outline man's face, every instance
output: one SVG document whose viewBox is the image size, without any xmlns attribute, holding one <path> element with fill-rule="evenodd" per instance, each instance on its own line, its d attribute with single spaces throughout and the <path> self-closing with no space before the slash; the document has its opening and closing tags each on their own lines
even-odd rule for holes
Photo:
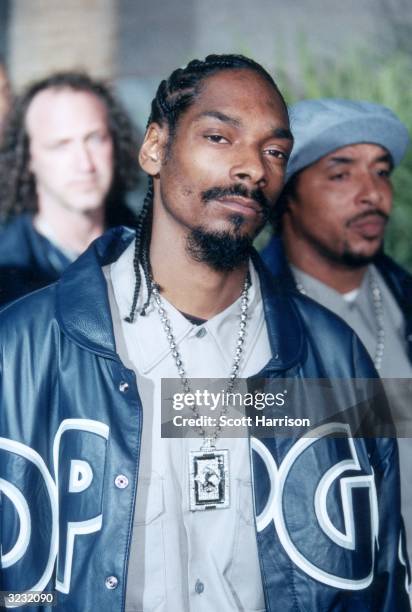
<svg viewBox="0 0 412 612">
<path fill-rule="evenodd" d="M 43 90 L 35 96 L 28 109 L 26 117 L 26 127 L 30 142 L 30 169 L 35 178 L 39 209 L 40 211 L 48 206 L 59 206 L 82 214 L 91 212 L 103 206 L 113 180 L 113 143 L 108 127 L 106 109 L 102 102 L 92 93 L 63 88 Z"/>
<path fill-rule="evenodd" d="M 286 240 L 299 240 L 300 245 L 316 251 L 327 259 L 352 266 L 364 265 L 373 259 L 381 247 L 386 224 L 390 214 L 392 205 L 392 188 L 390 178 L 392 164 L 390 156 L 386 150 L 376 144 L 355 144 L 338 149 L 302 171 L 298 177 L 295 197 L 290 199 L 283 219 Z"/>
<path fill-rule="evenodd" d="M 205 79 L 198 97 L 180 118 L 174 135 L 168 144 L 167 128 L 160 128 L 160 162 L 155 195 L 154 223 L 168 223 L 170 229 L 190 240 L 196 232 L 202 232 L 207 242 L 213 236 L 234 236 L 251 241 L 262 227 L 283 185 L 286 162 L 292 145 L 287 114 L 278 93 L 255 72 L 242 69 L 223 71 Z M 143 147 L 149 147 L 151 131 Z"/>
</svg>

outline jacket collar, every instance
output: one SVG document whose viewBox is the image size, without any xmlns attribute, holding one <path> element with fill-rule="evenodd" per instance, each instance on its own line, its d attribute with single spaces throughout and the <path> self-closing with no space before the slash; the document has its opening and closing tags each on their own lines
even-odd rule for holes
<svg viewBox="0 0 412 612">
<path fill-rule="evenodd" d="M 389 286 L 404 313 L 407 318 L 411 318 L 412 288 L 412 275 L 405 270 L 389 257 L 383 253 L 380 253 L 376 259 L 375 264 Z"/>
<path fill-rule="evenodd" d="M 108 231 L 91 245 L 64 273 L 57 285 L 57 318 L 62 331 L 76 343 L 86 349 L 101 355 L 115 359 L 119 359 L 116 353 L 113 327 L 110 310 L 106 281 L 101 268 L 116 261 L 134 238 L 134 232 L 124 227 L 119 227 Z M 258 255 L 254 251 L 253 262 L 259 275 L 266 322 L 273 356 L 269 366 L 270 370 L 285 370 L 299 361 L 303 345 L 303 333 L 301 320 L 291 297 L 269 273 Z"/>
<path fill-rule="evenodd" d="M 303 351 L 304 341 L 304 333 L 302 320 L 298 312 L 287 283 L 280 277 L 272 276 L 257 253 L 253 252 L 252 259 L 259 276 L 266 323 L 272 352 L 272 359 L 264 370 L 286 370 L 299 362 Z"/>
<path fill-rule="evenodd" d="M 272 275 L 279 279 L 280 282 L 292 290 L 296 290 L 296 286 L 295 281 L 287 260 L 284 247 L 283 241 L 280 236 L 272 236 L 271 240 L 262 251 L 261 256 L 264 263 Z"/>
<path fill-rule="evenodd" d="M 134 232 L 124 227 L 117 227 L 107 232 L 101 237 L 94 241 L 90 247 L 67 269 L 57 284 L 57 319 L 61 328 L 74 342 L 91 351 L 111 358 L 118 359 L 115 348 L 115 342 L 106 282 L 102 271 L 102 267 L 116 261 L 134 238 Z"/>
</svg>

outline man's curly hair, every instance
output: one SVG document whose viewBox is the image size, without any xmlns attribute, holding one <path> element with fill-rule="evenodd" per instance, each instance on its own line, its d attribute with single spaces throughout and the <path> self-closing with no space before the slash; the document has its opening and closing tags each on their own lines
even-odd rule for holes
<svg viewBox="0 0 412 612">
<path fill-rule="evenodd" d="M 93 94 L 101 101 L 107 110 L 108 124 L 114 147 L 114 177 L 112 186 L 106 201 L 106 225 L 130 224 L 134 216 L 124 203 L 125 192 L 136 187 L 139 179 L 139 174 L 137 157 L 138 143 L 137 133 L 125 111 L 116 99 L 110 89 L 104 82 L 93 79 L 84 72 L 66 71 L 55 73 L 28 86 L 24 92 L 14 100 L 9 114 L 4 125 L 2 139 L 0 146 L 0 220 L 4 221 L 18 214 L 37 211 L 37 200 L 34 175 L 29 171 L 29 138 L 25 124 L 27 111 L 34 97 L 40 92 L 47 89 L 62 90 L 66 89 Z"/>
</svg>

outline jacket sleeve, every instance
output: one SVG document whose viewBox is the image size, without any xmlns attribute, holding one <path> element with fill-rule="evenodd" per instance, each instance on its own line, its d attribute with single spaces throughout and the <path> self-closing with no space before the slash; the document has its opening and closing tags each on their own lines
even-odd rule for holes
<svg viewBox="0 0 412 612">
<path fill-rule="evenodd" d="M 374 586 L 374 604 L 373 609 L 377 612 L 410 611 L 409 588 L 409 566 L 406 553 L 405 541 L 400 509 L 400 492 L 397 443 L 395 439 L 384 438 L 374 440 L 376 447 L 371 459 L 374 469 L 377 494 L 379 521 L 379 528 L 376 546 L 376 558 Z"/>
<path fill-rule="evenodd" d="M 374 471 L 377 496 L 379 528 L 375 547 L 375 577 L 373 583 L 373 611 L 378 612 L 407 612 L 411 610 L 409 595 L 410 576 L 409 563 L 407 557 L 403 524 L 400 509 L 400 481 L 398 448 L 395 432 L 395 428 L 391 426 L 390 420 L 380 410 L 383 426 L 382 431 L 391 432 L 391 437 L 381 437 L 371 438 L 366 441 L 369 447 L 371 465 Z M 380 384 L 377 374 L 366 351 L 358 339 L 354 334 L 353 341 L 353 353 L 355 378 L 376 378 L 376 385 Z"/>
</svg>

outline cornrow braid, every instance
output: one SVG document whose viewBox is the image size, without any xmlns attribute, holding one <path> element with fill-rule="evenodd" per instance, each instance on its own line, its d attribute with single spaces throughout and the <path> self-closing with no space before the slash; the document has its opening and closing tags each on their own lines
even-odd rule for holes
<svg viewBox="0 0 412 612">
<path fill-rule="evenodd" d="M 195 59 L 188 63 L 186 67 L 177 69 L 170 75 L 168 79 L 161 82 L 151 106 L 151 112 L 148 123 L 156 122 L 162 125 L 166 123 L 169 129 L 169 135 L 173 136 L 179 117 L 183 112 L 192 104 L 199 93 L 203 82 L 206 78 L 218 72 L 225 70 L 246 69 L 254 71 L 264 78 L 276 91 L 286 106 L 274 80 L 264 68 L 254 61 L 242 55 L 229 54 L 225 55 L 209 55 L 203 61 Z"/>
<path fill-rule="evenodd" d="M 154 122 L 162 126 L 166 125 L 168 129 L 168 139 L 165 152 L 166 157 L 170 152 L 171 146 L 180 117 L 194 102 L 200 93 L 204 81 L 214 74 L 224 70 L 246 69 L 257 73 L 272 86 L 286 108 L 286 104 L 273 79 L 265 69 L 253 60 L 241 55 L 229 54 L 225 55 L 209 55 L 203 60 L 191 60 L 186 67 L 177 69 L 166 79 L 161 82 L 151 105 L 151 111 L 147 126 Z M 153 179 L 150 179 L 148 191 L 145 198 L 143 208 L 138 220 L 136 235 L 134 262 L 135 284 L 132 307 L 129 315 L 126 320 L 130 322 L 134 321 L 136 308 L 141 284 L 140 264 L 143 268 L 148 290 L 148 298 L 139 314 L 144 315 L 151 296 L 151 272 L 149 255 L 153 199 Z"/>
<path fill-rule="evenodd" d="M 140 265 L 142 265 L 146 283 L 148 297 L 140 312 L 141 316 L 144 316 L 151 297 L 151 272 L 149 254 L 150 237 L 152 221 L 153 201 L 153 178 L 149 177 L 148 189 L 144 201 L 143 206 L 138 218 L 137 222 L 133 263 L 135 279 L 135 285 L 131 309 L 129 314 L 125 319 L 126 322 L 133 323 L 135 318 L 136 309 L 141 285 L 141 278 Z"/>
</svg>

